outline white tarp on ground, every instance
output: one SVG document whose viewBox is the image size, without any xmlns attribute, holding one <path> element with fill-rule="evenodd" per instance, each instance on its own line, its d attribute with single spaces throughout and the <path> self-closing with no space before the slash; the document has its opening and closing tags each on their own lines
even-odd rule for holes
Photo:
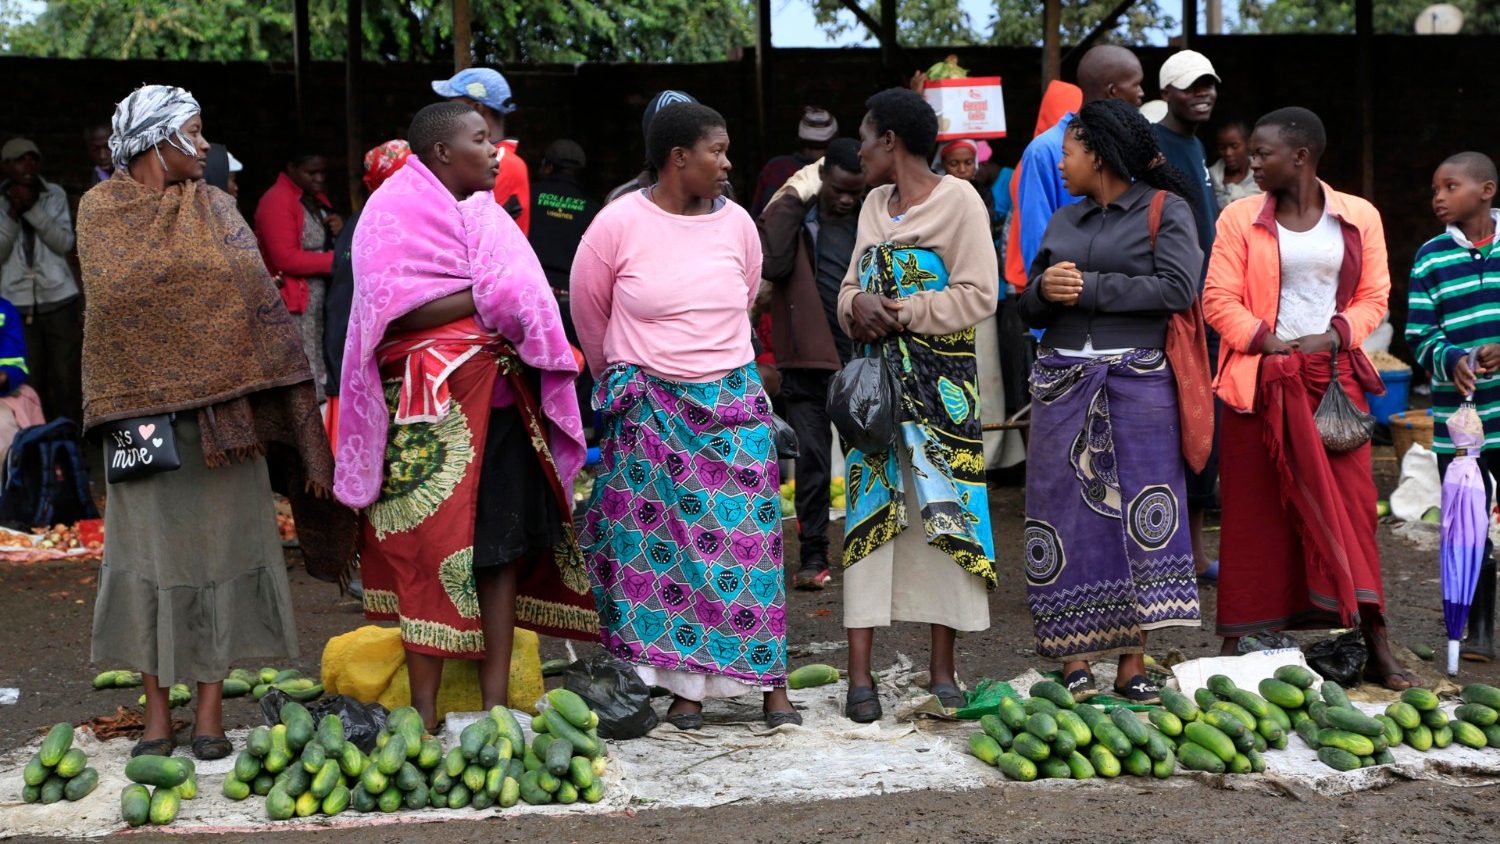
<svg viewBox="0 0 1500 844">
<path fill-rule="evenodd" d="M 664 724 L 645 739 L 612 743 L 605 801 L 596 805 L 518 807 L 508 810 L 429 810 L 384 815 L 347 812 L 334 819 L 318 817 L 275 823 L 265 820 L 263 798 L 230 803 L 219 792 L 231 760 L 199 764 L 200 798 L 184 803 L 173 832 L 224 832 L 333 828 L 480 818 L 520 812 L 555 814 L 607 813 L 654 808 L 710 807 L 745 802 L 806 802 L 925 789 L 956 791 L 998 787 L 1021 790 L 1069 788 L 1110 789 L 1139 794 L 1141 780 L 1126 777 L 1116 781 L 1013 783 L 966 753 L 968 737 L 978 728 L 973 722 L 901 717 L 914 711 L 928 711 L 934 699 L 921 693 L 906 657 L 882 673 L 881 693 L 886 719 L 875 725 L 855 725 L 841 716 L 845 683 L 789 693 L 804 714 L 804 726 L 764 730 L 758 696 L 709 704 L 705 730 L 684 733 Z M 1500 782 L 1500 749 L 1472 750 L 1456 746 L 1423 754 L 1407 748 L 1393 749 L 1397 764 L 1347 773 L 1331 771 L 1293 736 L 1287 750 L 1267 753 L 1268 772 L 1253 776 L 1181 775 L 1151 784 L 1153 788 L 1191 787 L 1205 780 L 1214 787 L 1294 795 L 1336 795 L 1380 787 L 1404 779 L 1430 779 L 1467 787 Z M 105 835 L 120 828 L 118 797 L 131 741 L 123 739 L 101 744 L 82 732 L 77 740 L 101 775 L 100 787 L 84 801 L 43 806 L 20 803 L 21 769 L 40 742 L 0 759 L 0 838 L 18 835 L 88 837 Z M 1227 673 L 1248 689 L 1261 674 L 1244 674 L 1275 664 L 1255 659 L 1202 660 L 1177 666 L 1178 675 Z M 1042 675 L 1032 670 L 1009 682 L 1022 694 Z M 1099 665 L 1100 684 L 1109 683 L 1113 665 Z M 1357 704 L 1370 712 L 1384 709 L 1381 704 Z"/>
</svg>

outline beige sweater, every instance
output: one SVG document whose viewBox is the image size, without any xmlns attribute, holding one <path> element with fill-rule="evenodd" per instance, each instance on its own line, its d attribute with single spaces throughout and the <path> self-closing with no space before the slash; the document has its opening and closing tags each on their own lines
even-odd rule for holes
<svg viewBox="0 0 1500 844">
<path fill-rule="evenodd" d="M 974 326 L 995 313 L 997 305 L 998 265 L 987 212 L 982 199 L 971 183 L 946 175 L 925 201 L 909 209 L 899 223 L 891 218 L 888 205 L 896 186 L 886 185 L 873 189 L 863 203 L 853 257 L 839 293 L 838 318 L 844 329 L 849 332 L 853 298 L 862 291 L 859 281 L 859 262 L 870 247 L 888 241 L 899 247 L 912 247 L 932 250 L 941 257 L 949 273 L 948 286 L 942 290 L 917 293 L 901 301 L 911 318 L 906 330 L 925 335 L 942 335 Z"/>
</svg>

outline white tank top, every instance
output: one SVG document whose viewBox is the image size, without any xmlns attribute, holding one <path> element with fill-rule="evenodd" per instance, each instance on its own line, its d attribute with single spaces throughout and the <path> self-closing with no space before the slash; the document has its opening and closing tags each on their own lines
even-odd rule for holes
<svg viewBox="0 0 1500 844">
<path fill-rule="evenodd" d="M 1285 341 L 1326 332 L 1336 311 L 1336 299 L 1344 252 L 1344 239 L 1338 222 L 1325 211 L 1319 222 L 1307 232 L 1294 232 L 1277 223 L 1280 251 L 1281 281 L 1276 333 L 1278 338 Z"/>
</svg>

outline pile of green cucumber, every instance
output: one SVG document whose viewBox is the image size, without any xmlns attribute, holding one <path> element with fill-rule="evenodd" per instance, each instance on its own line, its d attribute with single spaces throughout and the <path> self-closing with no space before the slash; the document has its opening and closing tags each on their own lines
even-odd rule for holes
<svg viewBox="0 0 1500 844">
<path fill-rule="evenodd" d="M 1500 727 L 1495 726 L 1500 699 L 1500 690 L 1478 683 L 1463 690 L 1466 703 L 1458 708 L 1452 720 L 1440 710 L 1438 697 L 1428 689 L 1409 688 L 1381 714 L 1373 717 L 1352 706 L 1342 687 L 1330 680 L 1313 689 L 1315 677 L 1301 666 L 1285 666 L 1259 685 L 1263 695 L 1291 717 L 1294 731 L 1325 765 L 1343 772 L 1395 762 L 1390 749 L 1402 743 L 1421 752 L 1448 747 L 1455 742 L 1470 747 L 1500 746 Z"/>
<path fill-rule="evenodd" d="M 121 791 L 121 817 L 129 827 L 139 827 L 148 823 L 159 826 L 169 825 L 176 819 L 182 801 L 195 799 L 198 795 L 197 773 L 191 758 L 144 755 L 129 759 L 124 774 L 133 783 Z"/>
<path fill-rule="evenodd" d="M 346 738 L 338 716 L 327 714 L 315 728 L 307 709 L 294 701 L 284 704 L 277 727 L 253 729 L 224 786 L 224 795 L 233 801 L 265 796 L 267 818 L 280 821 L 320 814 L 334 816 L 346 811 L 391 813 L 404 810 L 512 807 L 523 801 L 530 804 L 596 802 L 604 797 L 605 743 L 597 736 L 597 717 L 577 694 L 559 689 L 548 693 L 546 707 L 532 722 L 534 737 L 528 746 L 520 724 L 508 708 L 497 707 L 461 732 L 458 746 L 445 750 L 439 740 L 426 733 L 421 716 L 411 706 L 394 710 L 368 756 Z"/>
<path fill-rule="evenodd" d="M 50 804 L 63 800 L 74 802 L 82 799 L 95 790 L 99 781 L 98 771 L 88 765 L 88 760 L 84 751 L 72 746 L 74 734 L 72 724 L 58 723 L 51 728 L 38 751 L 23 769 L 22 798 L 24 802 Z"/>
<path fill-rule="evenodd" d="M 1032 686 L 1029 699 L 1001 698 L 998 714 L 987 714 L 980 718 L 981 731 L 970 738 L 969 750 L 977 758 L 1000 769 L 1010 779 L 1027 782 L 1040 778 L 1071 779 L 1115 778 L 1124 774 L 1170 778 L 1178 763 L 1173 741 L 1155 725 L 1144 722 L 1132 711 L 1120 707 L 1107 712 L 1095 705 L 1075 703 L 1070 693 L 1059 683 L 1044 679 Z"/>
</svg>

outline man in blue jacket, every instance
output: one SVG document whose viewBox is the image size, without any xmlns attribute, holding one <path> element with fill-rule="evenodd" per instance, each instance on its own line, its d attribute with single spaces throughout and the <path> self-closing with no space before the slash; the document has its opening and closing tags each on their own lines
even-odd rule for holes
<svg viewBox="0 0 1500 844">
<path fill-rule="evenodd" d="M 1016 213 L 1019 221 L 1021 253 L 1028 272 L 1042 241 L 1043 234 L 1055 210 L 1081 200 L 1069 194 L 1063 185 L 1058 167 L 1061 160 L 1064 135 L 1074 116 L 1070 112 L 1057 124 L 1034 139 L 1023 153 L 1018 186 Z M 1085 103 L 1108 99 L 1119 99 L 1139 108 L 1143 100 L 1143 69 L 1137 57 L 1127 49 L 1113 45 L 1102 45 L 1090 49 L 1080 61 L 1077 80 Z"/>
</svg>

